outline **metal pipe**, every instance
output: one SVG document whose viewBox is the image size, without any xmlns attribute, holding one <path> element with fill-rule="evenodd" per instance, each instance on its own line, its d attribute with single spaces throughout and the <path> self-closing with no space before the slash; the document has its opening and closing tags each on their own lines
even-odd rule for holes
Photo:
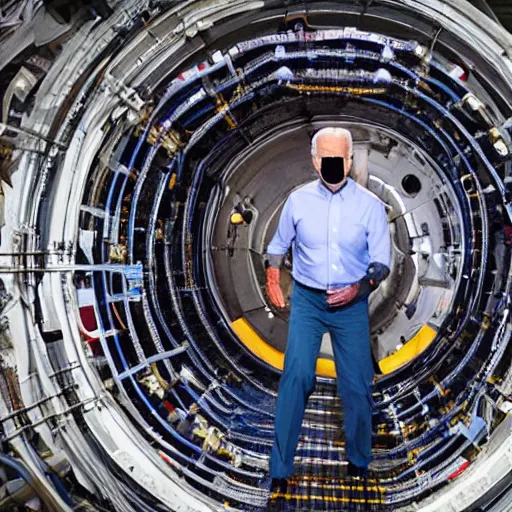
<svg viewBox="0 0 512 512">
<path fill-rule="evenodd" d="M 30 268 L 8 267 L 4 266 L 0 267 L 0 274 L 11 274 L 24 273 L 39 272 L 43 273 L 48 272 L 64 272 L 87 271 L 100 271 L 125 273 L 130 270 L 141 270 L 137 265 L 100 264 L 92 265 L 83 264 L 73 265 L 66 264 L 59 266 L 53 266 L 42 268 Z"/>
<path fill-rule="evenodd" d="M 43 255 L 50 254 L 50 252 L 48 251 L 32 251 L 26 252 L 22 251 L 24 252 L 10 252 L 0 253 L 0 256 L 15 256 L 24 255 L 28 256 L 35 255 Z"/>
<path fill-rule="evenodd" d="M 0 134 L 2 134 L 6 131 L 12 131 L 12 132 L 33 137 L 55 145 L 62 149 L 67 149 L 66 145 L 54 140 L 44 136 L 28 128 L 23 128 L 23 129 L 4 123 L 0 123 Z"/>
</svg>

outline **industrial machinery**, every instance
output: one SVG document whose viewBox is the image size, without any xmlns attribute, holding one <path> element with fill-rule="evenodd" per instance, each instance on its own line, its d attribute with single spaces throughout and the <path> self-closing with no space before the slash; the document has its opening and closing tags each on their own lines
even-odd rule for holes
<svg viewBox="0 0 512 512">
<path fill-rule="evenodd" d="M 378 375 L 374 387 L 374 457 L 368 511 L 507 511 L 512 499 L 511 245 L 512 241 L 512 36 L 485 2 L 458 0 L 305 0 L 82 0 L 78 2 L 6 1 L 0 9 L 0 72 L 2 86 L 0 232 L 0 425 L 3 444 L 0 505 L 16 510 L 215 511 L 264 511 L 268 505 L 268 457 L 272 442 L 275 399 L 285 351 L 288 310 L 276 311 L 265 296 L 263 255 L 288 192 L 315 178 L 309 150 L 311 136 L 324 125 L 345 126 L 354 133 L 354 179 L 385 201 L 393 243 L 392 273 L 370 300 L 373 354 Z M 340 468 L 344 465 L 343 410 L 336 392 L 332 350 L 326 333 L 317 367 L 317 385 L 307 408 L 286 510 L 344 510 L 349 501 Z"/>
</svg>

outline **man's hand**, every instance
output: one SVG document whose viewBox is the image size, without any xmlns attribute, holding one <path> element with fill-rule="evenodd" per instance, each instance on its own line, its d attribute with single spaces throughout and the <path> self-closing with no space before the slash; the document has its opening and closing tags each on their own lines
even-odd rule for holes
<svg viewBox="0 0 512 512">
<path fill-rule="evenodd" d="M 341 288 L 337 290 L 328 290 L 327 293 L 328 297 L 326 302 L 332 307 L 336 307 L 343 306 L 349 303 L 356 298 L 359 292 L 359 283 L 355 283 L 355 284 Z"/>
<path fill-rule="evenodd" d="M 386 266 L 380 263 L 370 263 L 365 277 L 367 277 L 372 287 L 376 288 L 381 282 L 387 278 L 391 270 Z"/>
<path fill-rule="evenodd" d="M 285 306 L 284 298 L 280 284 L 280 268 L 268 267 L 266 270 L 266 290 L 269 298 L 271 302 L 275 307 L 280 308 L 284 308 Z"/>
<path fill-rule="evenodd" d="M 380 283 L 389 276 L 390 271 L 388 267 L 379 263 L 371 263 L 368 268 L 367 273 L 358 283 L 335 290 L 327 290 L 328 297 L 327 302 L 332 307 L 344 306 L 359 297 L 368 295 L 379 286 Z"/>
</svg>

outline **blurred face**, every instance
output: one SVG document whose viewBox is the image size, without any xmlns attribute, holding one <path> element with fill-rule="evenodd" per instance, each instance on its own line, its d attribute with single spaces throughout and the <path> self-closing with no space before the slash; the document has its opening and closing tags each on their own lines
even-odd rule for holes
<svg viewBox="0 0 512 512">
<path fill-rule="evenodd" d="M 319 133 L 317 140 L 317 149 L 316 154 L 313 158 L 313 164 L 321 179 L 328 188 L 335 192 L 344 184 L 350 171 L 352 164 L 350 149 L 350 142 L 345 134 Z"/>
</svg>

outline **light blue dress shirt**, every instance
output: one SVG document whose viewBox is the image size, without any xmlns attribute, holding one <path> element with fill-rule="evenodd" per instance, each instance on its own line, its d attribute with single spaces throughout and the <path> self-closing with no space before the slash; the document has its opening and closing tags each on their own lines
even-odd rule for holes
<svg viewBox="0 0 512 512">
<path fill-rule="evenodd" d="M 293 266 L 292 275 L 295 280 L 307 286 L 323 290 L 336 288 L 357 282 L 365 276 L 369 263 L 378 262 L 390 267 L 391 253 L 391 243 L 384 203 L 376 196 L 349 177 L 345 185 L 335 193 L 330 190 L 318 179 L 295 190 L 288 196 L 281 213 L 277 230 L 267 248 L 266 255 L 284 255 L 292 244 Z"/>
</svg>

